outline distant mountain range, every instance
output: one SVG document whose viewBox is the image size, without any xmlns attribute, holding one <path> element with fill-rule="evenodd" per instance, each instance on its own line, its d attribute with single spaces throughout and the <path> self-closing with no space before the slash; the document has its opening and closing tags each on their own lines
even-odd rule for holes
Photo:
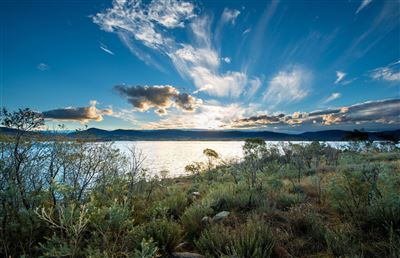
<svg viewBox="0 0 400 258">
<path fill-rule="evenodd" d="M 57 133 L 72 138 L 89 138 L 98 141 L 145 141 L 168 140 L 172 141 L 195 140 L 202 140 L 206 141 L 219 140 L 225 141 L 236 140 L 243 140 L 249 138 L 261 138 L 272 141 L 341 141 L 346 140 L 351 131 L 337 130 L 329 130 L 312 132 L 308 132 L 297 134 L 291 134 L 266 131 L 228 131 L 188 130 L 177 130 L 173 129 L 161 130 L 124 130 L 120 129 L 111 131 L 94 128 L 81 131 Z M 367 135 L 369 140 L 400 139 L 400 128 L 399 130 L 375 132 L 362 132 Z M 11 135 L 17 132 L 17 130 L 3 127 L 0 127 L 0 133 Z M 46 132 L 36 132 L 32 133 L 33 136 L 46 134 L 47 135 L 56 133 Z"/>
</svg>

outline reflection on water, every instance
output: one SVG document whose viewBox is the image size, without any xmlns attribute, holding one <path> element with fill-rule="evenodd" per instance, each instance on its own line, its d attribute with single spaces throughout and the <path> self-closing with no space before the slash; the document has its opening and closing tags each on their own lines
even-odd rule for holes
<svg viewBox="0 0 400 258">
<path fill-rule="evenodd" d="M 204 149 L 209 148 L 218 152 L 223 159 L 230 159 L 235 158 L 240 159 L 243 155 L 242 151 L 243 141 L 118 141 L 114 146 L 125 152 L 131 146 L 136 146 L 145 156 L 144 168 L 148 169 L 150 175 L 155 175 L 164 170 L 168 171 L 168 177 L 175 177 L 185 175 L 185 166 L 195 161 L 206 161 L 205 156 L 202 154 Z M 342 147 L 347 144 L 344 142 L 326 142 L 333 147 Z M 267 145 L 274 145 L 288 142 L 267 142 Z M 306 142 L 292 142 L 295 143 L 308 143 Z"/>
<path fill-rule="evenodd" d="M 121 142 L 116 142 L 114 146 L 125 152 L 131 146 L 136 146 L 144 155 L 146 157 L 144 163 L 144 168 L 148 169 L 149 173 L 154 175 L 163 170 L 168 170 L 168 177 L 174 177 L 181 176 L 186 174 L 184 167 L 189 164 L 195 161 L 204 161 L 206 160 L 203 154 L 203 149 L 210 148 L 218 152 L 222 158 L 226 159 L 231 158 L 238 158 L 242 157 L 242 146 L 245 142 L 237 141 L 232 141 L 228 142 L 220 141 L 119 141 Z"/>
</svg>

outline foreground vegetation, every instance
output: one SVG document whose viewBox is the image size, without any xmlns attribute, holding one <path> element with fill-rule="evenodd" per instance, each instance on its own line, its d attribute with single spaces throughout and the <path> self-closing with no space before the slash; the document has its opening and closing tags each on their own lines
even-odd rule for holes
<svg viewBox="0 0 400 258">
<path fill-rule="evenodd" d="M 88 143 L 82 140 L 68 141 L 60 137 L 51 141 L 32 139 L 28 132 L 44 124 L 42 118 L 29 110 L 14 113 L 3 113 L 3 125 L 21 130 L 12 136 L 2 136 L 0 144 L 0 257 L 13 257 L 184 257 L 183 251 L 211 257 L 400 257 L 400 150 L 390 143 L 377 148 L 365 141 L 355 143 L 345 150 L 338 150 L 316 142 L 305 146 L 292 144 L 267 148 L 263 140 L 255 139 L 247 140 L 243 148 L 245 158 L 239 162 L 222 160 L 216 152 L 210 149 L 203 150 L 208 162 L 191 163 L 185 168 L 192 175 L 184 178 L 169 179 L 165 171 L 157 178 L 145 177 L 146 172 L 142 166 L 144 157 L 133 147 L 128 155 L 114 148 L 112 143 Z"/>
</svg>

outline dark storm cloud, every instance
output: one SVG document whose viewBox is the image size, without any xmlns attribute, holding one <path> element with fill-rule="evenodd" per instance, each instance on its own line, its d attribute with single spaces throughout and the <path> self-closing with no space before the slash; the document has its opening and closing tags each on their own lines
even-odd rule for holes
<svg viewBox="0 0 400 258">
<path fill-rule="evenodd" d="M 140 111 L 145 111 L 151 108 L 155 108 L 157 114 L 162 115 L 167 114 L 167 109 L 173 106 L 184 111 L 194 111 L 201 102 L 202 101 L 186 93 L 180 93 L 177 89 L 173 87 L 168 85 L 154 86 L 140 86 L 142 85 L 132 86 L 118 85 L 113 88 L 122 96 L 127 99 L 130 104 L 131 104 Z"/>
<path fill-rule="evenodd" d="M 304 113 L 297 112 L 290 114 L 268 115 L 260 115 L 238 120 L 233 123 L 232 127 L 243 128 L 251 128 L 264 127 L 269 125 L 274 126 L 297 126 L 318 125 L 322 126 L 339 125 L 381 124 L 400 125 L 400 99 L 392 99 L 388 100 L 371 101 L 353 105 L 351 106 L 332 109 L 314 111 L 309 113 L 303 112 Z"/>
<path fill-rule="evenodd" d="M 86 107 L 70 107 L 51 110 L 42 112 L 45 119 L 57 120 L 64 121 L 78 121 L 82 123 L 85 123 L 92 120 L 95 121 L 103 121 L 103 115 L 112 115 L 112 109 L 106 109 L 100 110 L 96 108 L 97 101 L 91 101 L 90 106 Z"/>
</svg>

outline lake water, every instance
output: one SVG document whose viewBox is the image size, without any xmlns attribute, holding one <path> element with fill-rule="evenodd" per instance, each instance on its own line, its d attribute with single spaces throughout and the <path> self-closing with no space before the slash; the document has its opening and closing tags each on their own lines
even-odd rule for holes
<svg viewBox="0 0 400 258">
<path fill-rule="evenodd" d="M 239 159 L 243 157 L 242 148 L 244 141 L 118 141 L 114 146 L 118 148 L 123 152 L 128 151 L 129 147 L 134 146 L 138 149 L 141 150 L 145 157 L 144 168 L 148 169 L 149 175 L 155 175 L 164 170 L 168 170 L 168 177 L 176 177 L 186 175 L 185 166 L 195 161 L 206 161 L 203 151 L 204 149 L 209 148 L 215 150 L 224 159 L 230 159 L 234 158 Z M 343 147 L 348 143 L 344 142 L 328 142 L 326 143 L 334 147 Z M 267 142 L 267 145 L 273 145 L 280 144 L 283 142 Z M 294 143 L 300 143 L 307 144 L 307 142 L 291 142 Z"/>
</svg>

